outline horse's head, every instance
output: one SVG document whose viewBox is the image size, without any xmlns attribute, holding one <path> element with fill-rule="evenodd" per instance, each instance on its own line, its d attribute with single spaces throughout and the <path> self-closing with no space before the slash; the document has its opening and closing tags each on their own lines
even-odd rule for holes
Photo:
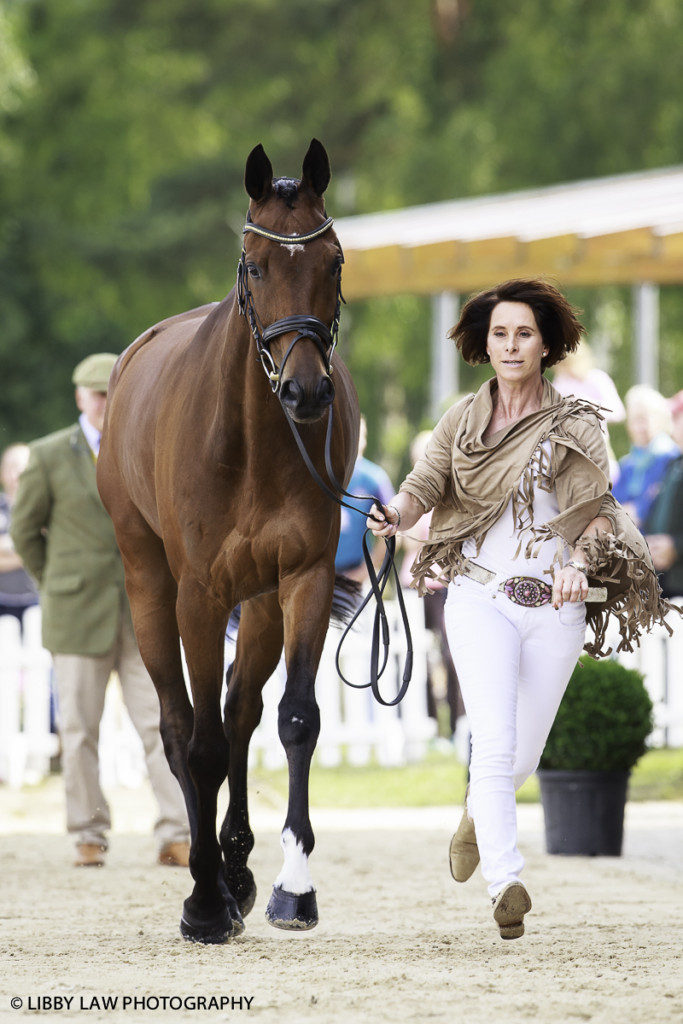
<svg viewBox="0 0 683 1024">
<path fill-rule="evenodd" d="M 288 414 L 299 423 L 318 420 L 334 399 L 330 360 L 336 340 L 341 297 L 340 282 L 343 252 L 327 217 L 322 197 L 330 179 L 329 161 L 323 145 L 314 138 L 304 159 L 301 179 L 273 178 L 273 168 L 261 144 L 254 148 L 247 159 L 244 184 L 251 199 L 238 278 L 239 307 L 249 321 L 265 371 Z"/>
</svg>

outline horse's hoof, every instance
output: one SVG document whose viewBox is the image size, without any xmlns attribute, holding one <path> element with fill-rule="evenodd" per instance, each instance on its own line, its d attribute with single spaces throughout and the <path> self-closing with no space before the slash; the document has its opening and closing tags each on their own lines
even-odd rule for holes
<svg viewBox="0 0 683 1024">
<path fill-rule="evenodd" d="M 318 914 L 315 890 L 300 894 L 296 894 L 285 891 L 281 886 L 274 886 L 273 891 L 266 910 L 266 918 L 271 925 L 278 928 L 288 930 L 307 930 L 315 927 L 318 922 Z"/>
<path fill-rule="evenodd" d="M 219 913 L 210 918 L 202 918 L 190 909 L 185 900 L 180 925 L 180 931 L 184 938 L 188 941 L 206 944 L 219 944 L 240 933 L 237 929 L 227 906 L 223 907 Z M 245 926 L 240 920 L 242 932 Z"/>
</svg>

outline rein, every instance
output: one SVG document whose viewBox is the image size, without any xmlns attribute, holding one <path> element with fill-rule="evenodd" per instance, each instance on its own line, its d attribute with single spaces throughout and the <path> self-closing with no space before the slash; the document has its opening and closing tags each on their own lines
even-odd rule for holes
<svg viewBox="0 0 683 1024">
<path fill-rule="evenodd" d="M 395 537 L 385 538 L 386 553 L 380 571 L 376 573 L 367 546 L 367 529 L 363 537 L 362 546 L 371 588 L 345 629 L 338 646 L 335 661 L 338 673 L 346 685 L 359 689 L 370 688 L 376 700 L 383 706 L 396 706 L 405 695 L 412 675 L 413 655 L 412 638 L 401 587 L 394 559 L 396 542 Z M 312 315 L 294 315 L 276 321 L 264 329 L 254 305 L 250 288 L 244 243 L 237 271 L 237 292 L 239 313 L 247 319 L 257 347 L 257 352 L 274 394 L 280 395 L 284 367 L 296 343 L 305 337 L 313 341 L 321 355 L 329 376 L 332 372 L 332 356 L 337 344 L 342 302 L 341 280 L 342 256 L 337 277 L 336 304 L 331 328 Z M 397 597 L 406 638 L 407 649 L 401 686 L 394 700 L 385 700 L 379 691 L 379 681 L 388 663 L 390 643 L 390 634 L 383 594 L 393 571 Z M 376 603 L 372 637 L 370 679 L 368 683 L 353 683 L 342 674 L 339 663 L 341 647 L 358 618 L 373 597 Z M 367 518 L 366 511 L 344 500 L 339 495 L 355 500 L 370 500 L 383 507 L 382 502 L 374 496 L 349 494 L 337 479 L 332 466 L 331 445 L 333 426 L 333 408 L 329 407 L 325 446 L 325 466 L 329 484 L 321 477 L 309 456 L 297 427 L 285 406 L 280 403 L 306 467 L 318 486 L 338 504 Z M 248 212 L 243 234 L 252 233 L 282 244 L 304 244 L 324 234 L 333 224 L 333 218 L 327 218 L 319 227 L 304 235 L 284 235 L 255 224 Z M 293 331 L 297 332 L 278 368 L 270 352 L 269 344 L 274 338 Z M 380 667 L 379 662 L 380 631 L 384 656 Z"/>
<path fill-rule="evenodd" d="M 337 672 L 345 684 L 358 689 L 370 688 L 376 700 L 383 706 L 395 706 L 404 698 L 412 675 L 413 657 L 412 636 L 395 560 L 396 537 L 385 538 L 386 553 L 379 571 L 375 572 L 367 542 L 367 535 L 370 531 L 366 529 L 362 542 L 363 554 L 370 582 L 370 590 L 347 625 L 338 645 L 335 657 Z M 395 580 L 397 601 L 400 609 L 407 647 L 401 686 L 394 700 L 385 700 L 379 691 L 379 680 L 387 667 L 390 647 L 390 633 L 383 595 L 392 573 Z M 362 612 L 374 596 L 375 602 L 370 667 L 370 681 L 366 683 L 354 683 L 345 677 L 340 667 L 340 657 L 342 645 Z M 327 475 L 334 490 L 325 482 L 316 469 L 307 452 L 296 425 L 285 408 L 283 410 L 305 464 L 316 484 L 338 504 L 367 518 L 365 511 L 340 498 L 339 494 L 355 500 L 370 500 L 383 507 L 382 502 L 376 497 L 369 495 L 355 495 L 345 490 L 336 477 L 331 462 L 331 443 L 333 420 L 333 410 L 329 407 L 325 446 L 325 464 Z M 380 668 L 379 659 L 380 626 L 383 650 L 383 660 Z"/>
</svg>

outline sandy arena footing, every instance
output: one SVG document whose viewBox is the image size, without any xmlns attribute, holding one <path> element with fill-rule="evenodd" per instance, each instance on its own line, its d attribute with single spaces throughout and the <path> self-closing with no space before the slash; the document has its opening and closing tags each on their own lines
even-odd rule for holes
<svg viewBox="0 0 683 1024">
<path fill-rule="evenodd" d="M 460 887 L 450 879 L 447 861 L 448 841 L 460 815 L 458 808 L 311 812 L 318 842 L 310 863 L 318 894 L 320 924 L 312 933 L 280 933 L 265 923 L 264 912 L 271 886 L 282 864 L 278 838 L 284 814 L 260 807 L 251 815 L 257 843 L 251 861 L 259 892 L 244 935 L 223 946 L 206 947 L 185 943 L 177 930 L 182 902 L 192 883 L 186 870 L 156 866 L 149 826 L 153 813 L 148 789 L 113 793 L 116 830 L 104 869 L 73 869 L 71 841 L 61 833 L 62 805 L 57 782 L 28 795 L 0 788 L 0 859 L 3 968 L 0 984 L 0 1021 L 18 1021 L 37 1014 L 48 1021 L 227 1021 L 253 1019 L 264 1022 L 459 1022 L 470 1024 L 535 1020 L 545 1024 L 588 1021 L 598 1024 L 665 1024 L 682 1019 L 680 952 L 680 853 L 683 836 L 683 803 L 629 804 L 623 858 L 555 858 L 544 854 L 541 807 L 520 805 L 520 844 L 527 861 L 524 877 L 534 901 L 524 938 L 508 943 L 499 938 L 480 873 Z"/>
</svg>

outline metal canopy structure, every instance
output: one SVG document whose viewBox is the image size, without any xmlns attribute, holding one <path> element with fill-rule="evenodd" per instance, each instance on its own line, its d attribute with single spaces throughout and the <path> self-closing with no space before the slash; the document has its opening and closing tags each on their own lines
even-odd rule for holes
<svg viewBox="0 0 683 1024">
<path fill-rule="evenodd" d="M 338 219 L 334 225 L 345 252 L 344 293 L 348 300 L 406 293 L 434 295 L 443 292 L 468 292 L 509 278 L 546 275 L 565 285 L 683 283 L 683 166 L 597 179 L 534 190 L 430 204 L 401 210 Z"/>
</svg>

